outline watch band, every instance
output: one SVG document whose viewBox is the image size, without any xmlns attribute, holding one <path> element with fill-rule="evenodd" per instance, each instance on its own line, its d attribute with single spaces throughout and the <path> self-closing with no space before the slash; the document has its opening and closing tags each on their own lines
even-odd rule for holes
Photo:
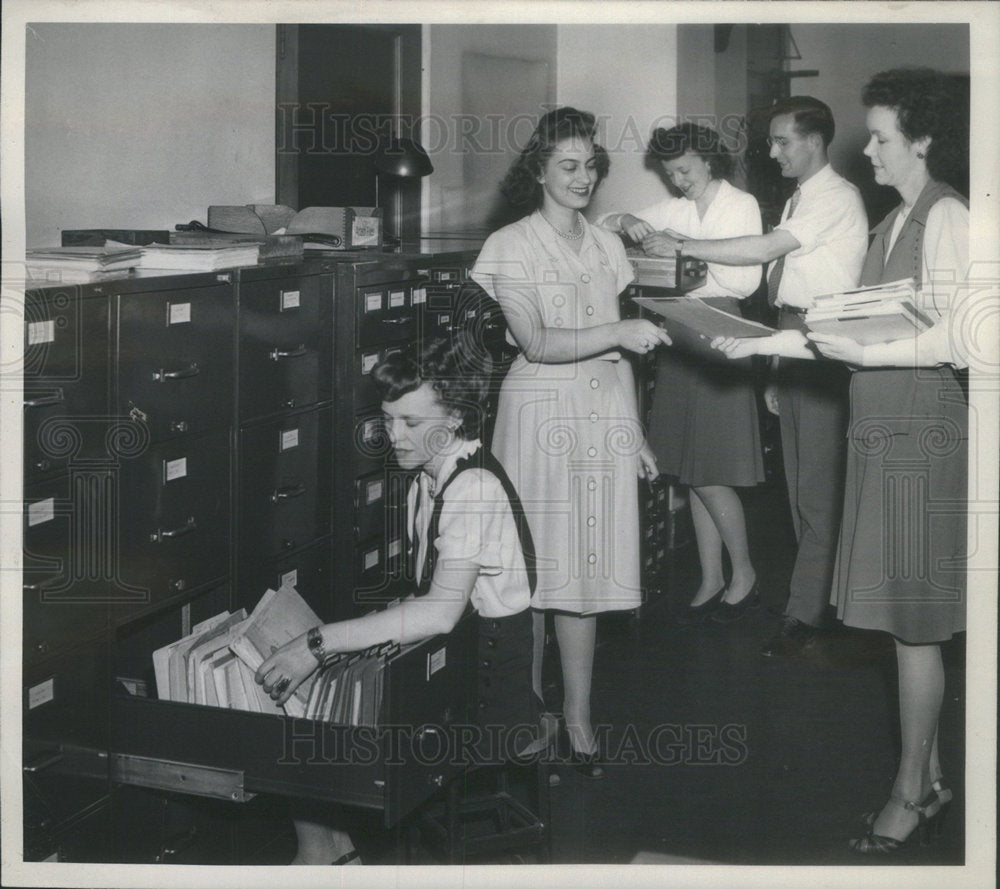
<svg viewBox="0 0 1000 889">
<path fill-rule="evenodd" d="M 325 664 L 327 657 L 323 638 L 320 626 L 315 626 L 308 631 L 307 636 L 307 646 L 320 665 Z"/>
</svg>

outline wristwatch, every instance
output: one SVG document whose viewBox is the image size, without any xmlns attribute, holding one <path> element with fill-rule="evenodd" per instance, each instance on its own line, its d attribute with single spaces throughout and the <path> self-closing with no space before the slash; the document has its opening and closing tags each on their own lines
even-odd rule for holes
<svg viewBox="0 0 1000 889">
<path fill-rule="evenodd" d="M 307 636 L 307 645 L 310 651 L 321 666 L 325 664 L 327 656 L 324 642 L 320 626 L 315 626 L 308 631 Z"/>
</svg>

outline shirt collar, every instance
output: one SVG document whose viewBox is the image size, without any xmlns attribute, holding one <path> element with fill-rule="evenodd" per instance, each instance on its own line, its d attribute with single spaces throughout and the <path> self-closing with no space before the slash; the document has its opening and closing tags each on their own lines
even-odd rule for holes
<svg viewBox="0 0 1000 889">
<path fill-rule="evenodd" d="M 457 462 L 476 452 L 482 446 L 479 438 L 471 440 L 465 440 L 457 439 L 455 449 L 443 460 L 437 473 L 430 473 L 425 469 L 421 470 L 422 474 L 427 475 L 431 481 L 431 492 L 439 491 L 441 485 L 445 483 L 454 471 Z"/>
<path fill-rule="evenodd" d="M 829 162 L 804 182 L 798 185 L 800 192 L 805 193 L 823 188 L 836 174 L 835 174 Z"/>
<path fill-rule="evenodd" d="M 557 258 L 564 254 L 577 255 L 569 246 L 565 239 L 560 237 L 549 223 L 542 216 L 539 210 L 535 210 L 529 217 L 529 223 L 533 233 L 552 258 Z M 581 241 L 580 256 L 586 251 L 596 246 L 596 241 L 590 224 L 581 212 L 580 217 L 583 228 L 583 236 Z"/>
</svg>

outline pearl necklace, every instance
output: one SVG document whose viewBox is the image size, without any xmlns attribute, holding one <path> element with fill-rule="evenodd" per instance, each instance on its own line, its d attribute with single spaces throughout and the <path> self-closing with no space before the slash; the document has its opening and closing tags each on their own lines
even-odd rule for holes
<svg viewBox="0 0 1000 889">
<path fill-rule="evenodd" d="M 573 241 L 582 239 L 584 232 L 583 224 L 579 226 L 579 231 L 572 233 L 565 233 L 554 225 L 540 210 L 539 212 L 542 218 L 546 221 L 556 234 L 565 239 Z M 576 221 L 579 221 L 579 216 L 575 217 Z"/>
</svg>

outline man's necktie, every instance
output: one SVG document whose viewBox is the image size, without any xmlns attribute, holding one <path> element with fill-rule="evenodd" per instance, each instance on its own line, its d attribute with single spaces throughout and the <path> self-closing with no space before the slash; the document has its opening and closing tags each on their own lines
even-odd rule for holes
<svg viewBox="0 0 1000 889">
<path fill-rule="evenodd" d="M 768 277 L 768 304 L 773 307 L 776 305 L 777 297 L 784 266 L 785 256 L 783 255 L 773 262 Z M 790 200 L 789 207 L 785 220 L 790 219 L 794 213 L 799 201 L 801 194 L 800 188 L 797 186 Z"/>
</svg>

